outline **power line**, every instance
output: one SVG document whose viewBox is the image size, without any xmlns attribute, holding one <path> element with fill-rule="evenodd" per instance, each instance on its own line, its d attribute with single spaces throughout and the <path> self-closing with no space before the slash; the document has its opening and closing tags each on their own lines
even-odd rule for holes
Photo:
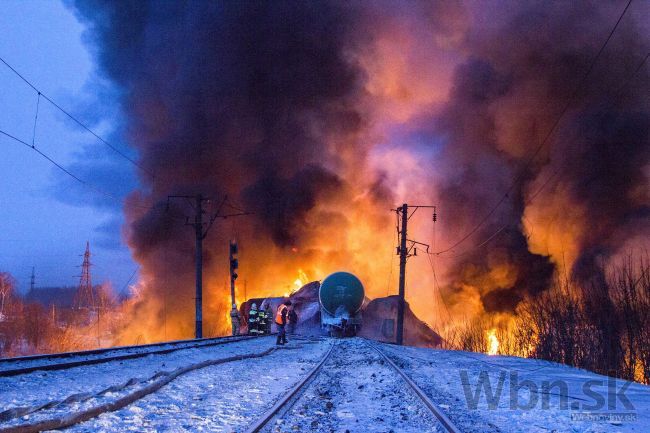
<svg viewBox="0 0 650 433">
<path fill-rule="evenodd" d="M 139 270 L 140 268 L 141 267 L 137 266 L 127 281 L 122 288 L 123 289 L 119 292 L 121 293 L 125 292 L 124 291 L 128 286 L 132 280 L 133 278 Z"/>
<path fill-rule="evenodd" d="M 437 276 L 434 265 L 433 260 L 430 254 L 427 254 L 426 256 L 429 262 L 432 272 L 434 280 L 434 290 L 438 295 L 438 296 L 442 302 L 445 311 L 447 315 L 448 319 L 451 319 L 451 315 L 449 311 L 448 307 L 441 292 L 439 282 L 438 284 Z"/>
<path fill-rule="evenodd" d="M 3 130 L 0 130 L 0 134 L 1 134 L 19 143 L 24 145 L 34 151 L 47 160 L 59 169 L 72 178 L 83 185 L 92 189 L 99 193 L 115 199 L 116 197 L 104 191 L 98 189 L 94 187 L 68 170 L 39 149 L 20 139 L 13 135 L 8 133 Z"/>
<path fill-rule="evenodd" d="M 393 233 L 393 239 L 390 252 L 391 256 L 389 267 L 389 271 L 386 288 L 387 296 L 391 295 L 390 294 L 390 283 L 392 279 L 393 270 L 393 266 L 395 254 L 393 252 L 393 246 L 395 245 L 397 238 L 397 234 L 399 230 L 399 227 L 397 223 L 396 225 L 396 229 Z"/>
<path fill-rule="evenodd" d="M 81 178 L 63 166 L 58 162 L 38 148 L 34 147 L 25 141 L 1 129 L 0 130 L 0 134 L 5 136 L 23 145 L 39 154 L 43 158 L 45 159 L 61 171 L 85 187 L 98 194 L 102 195 L 119 203 L 122 204 L 123 200 L 111 193 L 101 189 L 93 185 L 87 181 Z M 134 208 L 142 209 L 147 211 L 156 210 L 166 212 L 166 208 L 159 206 L 144 206 L 133 204 Z M 181 218 L 170 215 L 171 218 L 178 219 L 180 220 Z M 181 219 L 185 221 L 186 217 Z"/>
<path fill-rule="evenodd" d="M 0 61 L 17 76 L 38 94 L 37 109 L 38 111 L 38 104 L 41 97 L 46 100 L 56 108 L 76 123 L 85 130 L 91 134 L 101 142 L 123 158 L 138 168 L 147 173 L 153 178 L 154 174 L 149 170 L 145 168 L 140 164 L 103 138 L 93 130 L 54 101 L 40 90 L 20 73 L 3 58 L 0 56 Z M 36 120 L 35 118 L 34 129 L 34 135 L 36 128 Z"/>
<path fill-rule="evenodd" d="M 559 115 L 544 138 L 524 165 L 505 193 L 501 198 L 483 218 L 480 222 L 476 225 L 460 239 L 451 246 L 436 252 L 434 254 L 438 255 L 449 251 L 459 245 L 475 233 L 492 215 L 508 197 L 539 153 L 546 145 L 548 141 L 555 131 L 557 127 L 578 94 L 583 87 L 587 79 L 605 48 L 618 27 L 633 0 L 629 0 L 609 34 L 595 56 L 584 74 L 579 81 L 575 89 L 568 99 Z"/>
</svg>

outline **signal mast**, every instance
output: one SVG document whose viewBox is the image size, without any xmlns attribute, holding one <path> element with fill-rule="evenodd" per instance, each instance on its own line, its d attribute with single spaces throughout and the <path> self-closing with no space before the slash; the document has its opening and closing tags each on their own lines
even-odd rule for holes
<svg viewBox="0 0 650 433">
<path fill-rule="evenodd" d="M 235 282 L 238 277 L 237 271 L 238 267 L 238 258 L 236 257 L 238 253 L 238 246 L 236 240 L 231 240 L 229 246 L 230 281 L 231 304 L 232 308 L 230 314 L 232 326 L 232 335 L 238 335 L 239 333 L 240 318 L 236 303 L 235 292 Z"/>
</svg>

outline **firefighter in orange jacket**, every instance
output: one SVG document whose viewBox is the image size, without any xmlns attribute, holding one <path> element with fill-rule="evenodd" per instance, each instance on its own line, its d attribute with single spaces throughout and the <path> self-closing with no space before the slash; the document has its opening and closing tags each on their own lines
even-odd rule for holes
<svg viewBox="0 0 650 433">
<path fill-rule="evenodd" d="M 279 330 L 276 342 L 276 345 L 282 345 L 287 343 L 286 334 L 285 328 L 287 323 L 288 310 L 292 303 L 288 300 L 279 306 L 276 312 L 275 322 Z"/>
</svg>

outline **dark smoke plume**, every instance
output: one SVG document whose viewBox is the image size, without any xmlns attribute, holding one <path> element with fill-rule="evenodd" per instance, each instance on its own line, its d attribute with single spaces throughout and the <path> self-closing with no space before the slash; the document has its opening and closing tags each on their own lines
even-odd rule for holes
<svg viewBox="0 0 650 433">
<path fill-rule="evenodd" d="M 306 209 L 286 209 L 274 202 L 313 202 L 321 189 L 335 188 L 339 180 L 326 166 L 337 162 L 324 160 L 326 139 L 350 134 L 360 127 L 362 118 L 352 105 L 359 90 L 358 73 L 343 56 L 344 42 L 350 38 L 351 19 L 342 5 L 312 2 L 298 6 L 293 2 L 135 2 L 75 2 L 77 9 L 89 22 L 102 67 L 110 79 L 123 89 L 123 105 L 129 116 L 132 141 L 141 153 L 143 164 L 157 176 L 151 187 L 154 198 L 200 186 L 206 195 L 229 193 L 236 198 L 244 188 L 247 204 L 261 211 L 259 218 L 284 221 L 292 213 L 299 219 Z M 271 224 L 273 238 L 283 242 L 293 237 L 291 220 L 286 224 Z"/>
<path fill-rule="evenodd" d="M 596 258 L 609 258 L 641 232 L 648 233 L 648 183 L 650 105 L 647 66 L 635 73 L 650 48 L 647 28 L 640 27 L 639 10 L 630 11 L 583 86 L 580 81 L 624 6 L 624 2 L 581 4 L 528 2 L 522 7 L 514 7 L 510 13 L 484 11 L 479 15 L 492 21 L 490 26 L 478 26 L 470 31 L 465 46 L 470 58 L 457 68 L 449 102 L 438 117 L 438 132 L 448 139 L 442 160 L 449 165 L 446 184 L 440 191 L 440 199 L 451 215 L 458 215 L 457 234 L 462 234 L 480 220 L 517 180 L 505 202 L 470 241 L 457 249 L 462 251 L 499 232 L 486 247 L 469 253 L 456 264 L 452 279 L 458 287 L 467 283 L 480 287 L 488 283 L 490 270 L 512 268 L 503 272 L 512 274 L 504 288 L 497 281 L 493 290 L 480 294 L 486 311 L 510 310 L 527 295 L 538 294 L 549 286 L 554 268 L 550 259 L 560 262 L 551 250 L 532 252 L 531 243 L 550 227 L 537 227 L 525 216 L 526 210 L 539 209 L 537 215 L 553 215 L 560 223 L 560 231 L 574 239 L 577 252 L 572 272 L 582 280 L 597 271 Z M 558 128 L 535 160 L 528 162 L 539 147 L 567 102 L 569 107 Z M 554 197 L 559 191 L 566 191 L 564 198 Z M 561 227 L 565 217 L 573 222 Z"/>
<path fill-rule="evenodd" d="M 130 223 L 126 230 L 135 255 L 159 285 L 190 289 L 193 240 L 180 220 L 191 211 L 181 203 L 173 203 L 169 212 L 140 210 L 142 206 L 164 205 L 168 194 L 202 194 L 218 198 L 227 195 L 255 214 L 240 235 L 263 251 L 255 254 L 255 270 L 261 272 L 269 265 L 283 272 L 297 265 L 294 256 L 360 271 L 379 286 L 378 268 L 364 246 L 348 250 L 343 246 L 355 225 L 369 229 L 355 243 L 374 241 L 378 250 L 391 240 L 393 228 L 388 208 L 405 200 L 439 203 L 444 242 L 451 245 L 477 223 L 507 190 L 509 196 L 470 239 L 456 248 L 444 276 L 456 295 L 468 290 L 477 292 L 483 311 L 512 311 L 522 299 L 546 290 L 565 253 L 574 273 L 590 274 L 593 262 L 613 255 L 648 231 L 648 65 L 633 73 L 649 50 L 649 33 L 642 21 L 648 6 L 634 4 L 576 98 L 570 98 L 624 5 L 621 1 L 583 3 L 532 1 L 501 2 L 491 7 L 482 2 L 352 2 L 236 1 L 196 2 L 78 0 L 73 5 L 87 26 L 102 72 L 119 88 L 130 141 L 139 152 L 142 165 L 155 174 L 155 181 L 142 175 L 143 190 L 132 194 L 126 204 Z M 409 186 L 422 183 L 402 161 L 382 154 L 381 140 L 390 140 L 415 161 L 431 158 L 432 183 L 424 197 Z M 227 236 L 223 233 L 207 243 L 206 262 L 221 260 Z M 568 101 L 572 101 L 559 126 L 531 164 L 527 163 Z M 301 249 L 301 243 L 315 239 L 341 245 L 340 251 L 319 252 L 317 247 Z M 272 258 L 266 253 L 280 249 L 283 255 Z M 420 276 L 429 271 L 426 267 L 408 275 Z M 417 145 L 405 144 L 412 135 Z M 480 249 L 471 248 L 489 238 Z M 385 161 L 382 167 L 368 161 Z"/>
<path fill-rule="evenodd" d="M 359 72 L 344 54 L 345 42 L 352 40 L 353 16 L 345 3 L 321 2 L 252 2 L 74 1 L 75 10 L 86 23 L 102 71 L 121 91 L 121 104 L 128 120 L 129 141 L 138 149 L 142 165 L 156 177 L 141 176 L 143 191 L 132 196 L 126 203 L 131 222 L 126 232 L 135 255 L 158 284 L 190 295 L 192 233 L 182 224 L 183 216 L 191 216 L 192 210 L 184 203 L 172 203 L 168 212 L 162 212 L 168 194 L 204 194 L 217 203 L 225 196 L 255 214 L 246 221 L 255 227 L 253 236 L 258 247 L 265 247 L 269 239 L 283 248 L 298 244 L 307 229 L 304 219 L 315 204 L 345 190 L 345 182 L 335 170 L 341 163 L 326 147 L 335 140 L 346 146 L 354 145 L 350 139 L 365 123 L 355 104 L 362 91 Z M 221 257 L 226 235 L 218 233 L 206 242 L 206 266 L 208 273 L 215 254 Z M 140 210 L 147 206 L 156 206 L 149 213 Z"/>
</svg>

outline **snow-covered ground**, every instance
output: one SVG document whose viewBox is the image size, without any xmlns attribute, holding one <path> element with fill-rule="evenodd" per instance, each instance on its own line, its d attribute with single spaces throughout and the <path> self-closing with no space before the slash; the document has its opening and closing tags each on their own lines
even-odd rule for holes
<svg viewBox="0 0 650 433">
<path fill-rule="evenodd" d="M 71 368 L 63 370 L 49 371 L 40 371 L 18 376 L 0 378 L 0 412 L 16 407 L 35 406 L 62 400 L 74 394 L 85 393 L 96 393 L 109 387 L 126 383 L 131 380 L 138 382 L 149 378 L 160 372 L 173 370 L 180 367 L 218 357 L 225 357 L 247 353 L 269 347 L 274 343 L 275 337 L 271 336 L 230 343 L 223 345 L 186 349 L 164 354 L 153 354 L 145 357 Z"/>
<path fill-rule="evenodd" d="M 185 374 L 156 392 L 118 411 L 101 415 L 96 418 L 66 430 L 72 432 L 195 432 L 199 431 L 222 432 L 240 431 L 260 416 L 317 364 L 329 348 L 329 343 L 302 340 L 290 342 L 288 346 L 262 358 L 249 359 L 208 367 Z"/>
<path fill-rule="evenodd" d="M 441 432 L 438 423 L 406 385 L 365 341 L 359 338 L 342 340 L 293 338 L 289 345 L 266 356 L 213 365 L 184 373 L 154 392 L 115 412 L 109 412 L 65 430 L 76 432 L 103 432 L 126 431 L 149 432 L 242 431 L 268 409 L 316 365 L 333 344 L 338 344 L 320 372 L 274 421 L 270 432 Z M 375 344 L 396 362 L 463 432 L 650 432 L 650 387 L 618 381 L 582 370 L 543 361 L 461 352 Z M 275 345 L 274 336 L 223 345 L 183 350 L 166 354 L 50 372 L 40 372 L 0 379 L 0 413 L 8 409 L 59 402 L 38 412 L 0 421 L 0 428 L 71 414 L 115 400 L 156 381 L 160 374 L 205 361 L 253 353 L 263 353 Z"/>
<path fill-rule="evenodd" d="M 410 376 L 462 431 L 475 432 L 650 432 L 650 387 L 634 383 L 629 384 L 623 393 L 624 397 L 615 396 L 625 385 L 624 381 L 616 380 L 583 370 L 545 361 L 502 356 L 491 356 L 474 353 L 382 345 L 381 349 L 393 359 Z M 500 398 L 490 399 L 494 403 L 491 408 L 486 397 L 486 388 L 493 395 L 498 395 L 501 388 Z M 472 404 L 477 396 L 478 383 L 483 383 L 476 407 Z M 626 407 L 623 401 L 626 397 L 632 407 Z M 518 393 L 515 384 L 520 386 Z M 620 421 L 619 417 L 629 419 Z"/>
</svg>

